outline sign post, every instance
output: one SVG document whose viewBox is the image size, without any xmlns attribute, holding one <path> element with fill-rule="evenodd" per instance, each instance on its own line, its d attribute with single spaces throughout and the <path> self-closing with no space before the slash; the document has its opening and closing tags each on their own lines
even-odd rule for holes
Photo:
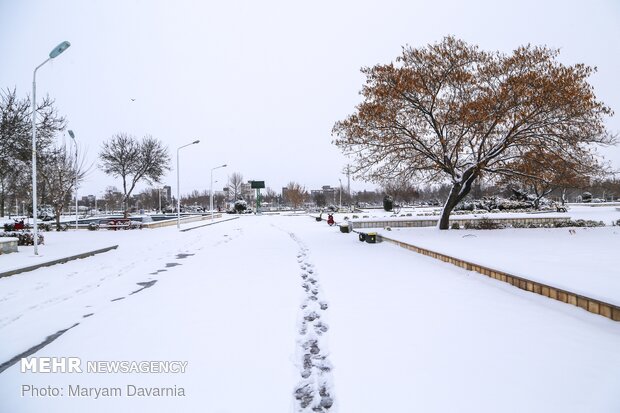
<svg viewBox="0 0 620 413">
<path fill-rule="evenodd" d="M 265 182 L 263 181 L 249 181 L 252 189 L 256 189 L 256 209 L 255 207 L 256 214 L 260 213 L 261 199 L 260 189 L 265 187 Z"/>
</svg>

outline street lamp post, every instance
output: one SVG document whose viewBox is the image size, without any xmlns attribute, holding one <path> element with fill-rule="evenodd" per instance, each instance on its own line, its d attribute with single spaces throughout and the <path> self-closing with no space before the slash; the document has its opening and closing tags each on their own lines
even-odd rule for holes
<svg viewBox="0 0 620 413">
<path fill-rule="evenodd" d="M 68 130 L 68 132 L 69 136 L 73 139 L 75 146 L 75 211 L 76 215 L 75 226 L 76 231 L 78 228 L 78 194 L 77 190 L 78 180 L 77 166 L 78 160 L 78 153 L 77 144 L 74 133 L 72 130 Z"/>
<path fill-rule="evenodd" d="M 180 189 L 179 168 L 179 151 L 183 148 L 194 144 L 198 144 L 200 142 L 199 140 L 195 140 L 195 141 L 177 148 L 177 229 L 181 230 L 180 229 Z"/>
<path fill-rule="evenodd" d="M 339 189 L 339 209 L 342 209 L 342 182 L 340 178 L 339 179 L 340 186 Z"/>
<path fill-rule="evenodd" d="M 213 171 L 216 169 L 222 168 L 228 166 L 225 164 L 218 166 L 211 169 L 210 184 L 210 201 L 211 219 L 213 222 L 214 216 L 213 193 Z"/>
<path fill-rule="evenodd" d="M 37 209 L 36 160 L 36 74 L 37 70 L 50 60 L 55 58 L 66 50 L 71 44 L 67 41 L 63 41 L 50 52 L 48 58 L 42 63 L 34 69 L 33 74 L 32 112 L 32 182 L 33 212 L 33 225 L 34 239 L 33 243 L 34 247 L 34 254 L 38 256 L 38 244 Z"/>
</svg>

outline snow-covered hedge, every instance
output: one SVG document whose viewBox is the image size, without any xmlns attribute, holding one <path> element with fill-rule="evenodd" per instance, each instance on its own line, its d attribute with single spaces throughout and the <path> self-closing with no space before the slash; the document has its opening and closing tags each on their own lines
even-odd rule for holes
<svg viewBox="0 0 620 413">
<path fill-rule="evenodd" d="M 0 233 L 0 237 L 9 237 L 18 238 L 18 246 L 23 246 L 34 245 L 34 234 L 29 231 L 4 231 L 6 232 Z M 38 234 L 38 244 L 40 245 L 44 244 L 44 238 L 42 234 Z"/>
</svg>

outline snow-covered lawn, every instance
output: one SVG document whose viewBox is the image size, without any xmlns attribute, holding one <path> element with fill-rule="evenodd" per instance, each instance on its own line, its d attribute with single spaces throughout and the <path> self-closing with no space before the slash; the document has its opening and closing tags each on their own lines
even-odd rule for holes
<svg viewBox="0 0 620 413">
<path fill-rule="evenodd" d="M 120 244 L 118 249 L 94 257 L 0 279 L 0 364 L 45 340 L 49 335 L 79 323 L 33 356 L 78 357 L 86 361 L 118 361 L 176 360 L 189 362 L 185 374 L 20 373 L 18 363 L 0 374 L 0 411 L 15 412 L 136 412 L 291 412 L 301 408 L 293 390 L 307 388 L 315 392 L 312 406 L 326 400 L 317 393 L 323 386 L 336 403 L 329 411 L 350 412 L 579 412 L 583 411 L 616 412 L 620 410 L 620 324 L 568 305 L 535 295 L 388 244 L 367 244 L 307 216 L 264 216 L 249 216 L 181 233 L 175 227 L 150 230 L 48 233 L 42 256 L 62 246 Z M 127 396 L 127 386 L 183 388 L 185 396 L 151 397 Z M 122 387 L 120 397 L 69 397 L 69 386 L 101 388 Z M 57 397 L 34 397 L 21 393 L 23 385 L 60 388 L 65 394 Z M 558 266 L 563 266 L 570 251 L 557 250 Z M 459 245 L 461 237 L 446 242 Z M 19 256 L 32 256 L 20 248 Z"/>
<path fill-rule="evenodd" d="M 390 238 L 512 274 L 614 304 L 620 305 L 620 266 L 618 262 L 618 254 L 620 250 L 620 227 L 573 228 L 574 234 L 568 228 L 538 229 L 467 230 L 440 231 L 434 228 L 393 228 L 389 231 L 379 228 L 377 232 Z"/>
</svg>

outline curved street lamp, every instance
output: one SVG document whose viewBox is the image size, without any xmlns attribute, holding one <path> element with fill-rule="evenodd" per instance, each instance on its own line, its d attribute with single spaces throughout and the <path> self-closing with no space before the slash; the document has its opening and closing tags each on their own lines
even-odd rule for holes
<svg viewBox="0 0 620 413">
<path fill-rule="evenodd" d="M 200 142 L 199 140 L 195 140 L 195 141 L 177 148 L 177 229 L 181 230 L 180 229 L 180 189 L 179 168 L 179 151 L 183 148 L 194 144 L 198 144 Z"/>
<path fill-rule="evenodd" d="M 214 213 L 213 208 L 214 210 L 213 199 L 213 171 L 216 169 L 227 167 L 227 163 L 222 165 L 218 166 L 211 169 L 210 189 L 210 202 L 211 218 L 212 222 L 214 218 Z"/>
<path fill-rule="evenodd" d="M 42 63 L 34 69 L 33 76 L 32 110 L 32 184 L 33 210 L 34 254 L 38 256 L 38 235 L 37 212 L 37 198 L 36 165 L 36 74 L 37 70 L 50 60 L 55 58 L 71 46 L 68 41 L 64 41 L 57 46 L 49 53 L 49 57 Z"/>
</svg>

